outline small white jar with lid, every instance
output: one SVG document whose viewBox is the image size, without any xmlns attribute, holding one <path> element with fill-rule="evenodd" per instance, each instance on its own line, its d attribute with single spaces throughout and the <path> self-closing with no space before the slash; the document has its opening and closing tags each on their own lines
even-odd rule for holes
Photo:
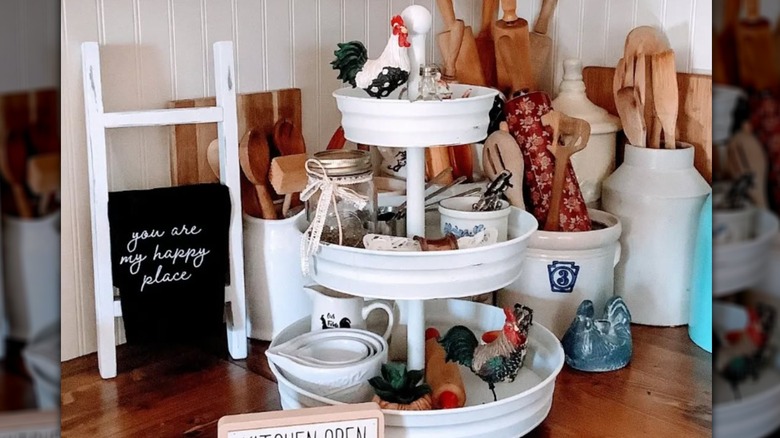
<svg viewBox="0 0 780 438">
<path fill-rule="evenodd" d="M 582 62 L 578 59 L 569 59 L 564 61 L 564 75 L 560 87 L 558 96 L 552 102 L 553 109 L 572 117 L 583 119 L 591 125 L 591 135 L 586 148 L 570 158 L 585 201 L 589 208 L 599 208 L 603 181 L 615 170 L 616 133 L 622 128 L 619 118 L 610 114 L 604 109 L 591 102 L 586 95 L 586 90 L 582 74 Z"/>
</svg>

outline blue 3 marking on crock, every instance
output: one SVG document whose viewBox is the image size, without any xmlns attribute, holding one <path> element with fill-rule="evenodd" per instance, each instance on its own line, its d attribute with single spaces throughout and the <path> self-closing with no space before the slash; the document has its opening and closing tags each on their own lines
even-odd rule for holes
<svg viewBox="0 0 780 438">
<path fill-rule="evenodd" d="M 551 290 L 552 292 L 563 293 L 571 293 L 576 283 L 580 267 L 575 262 L 561 261 L 554 261 L 548 265 L 548 274 Z"/>
</svg>

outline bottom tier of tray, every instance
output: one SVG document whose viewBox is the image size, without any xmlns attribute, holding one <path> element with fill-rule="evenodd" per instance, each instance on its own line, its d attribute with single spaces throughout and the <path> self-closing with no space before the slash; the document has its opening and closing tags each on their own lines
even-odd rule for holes
<svg viewBox="0 0 780 438">
<path fill-rule="evenodd" d="M 534 324 L 530 330 L 528 355 L 524 365 L 514 382 L 495 385 L 498 401 L 494 402 L 487 385 L 466 368 L 460 368 L 467 394 L 466 407 L 456 409 L 408 412 L 384 410 L 387 438 L 459 438 L 489 436 L 493 438 L 514 438 L 528 433 L 543 421 L 551 409 L 555 380 L 564 365 L 564 354 L 559 341 L 551 332 L 540 324 Z M 500 308 L 462 300 L 433 300 L 425 303 L 426 327 L 432 326 L 444 331 L 456 324 L 466 325 L 476 333 L 498 329 L 503 325 L 505 316 Z M 283 409 L 292 409 L 341 404 L 301 389 L 292 384 L 272 363 L 270 368 L 278 380 L 278 388 Z M 309 319 L 305 318 L 284 329 L 275 339 L 272 345 L 283 343 L 309 330 Z"/>
<path fill-rule="evenodd" d="M 742 438 L 757 438 L 766 436 L 780 428 L 780 354 L 777 354 L 772 364 L 760 372 L 758 380 L 748 379 L 740 384 L 741 398 L 737 399 L 728 382 L 716 372 L 713 376 L 713 437 L 718 438 L 725 438 L 738 436 Z M 771 305 L 780 311 L 780 298 L 764 293 L 750 293 L 749 301 L 760 302 Z M 770 342 L 770 348 L 777 349 L 780 344 L 780 326 L 776 326 Z"/>
</svg>

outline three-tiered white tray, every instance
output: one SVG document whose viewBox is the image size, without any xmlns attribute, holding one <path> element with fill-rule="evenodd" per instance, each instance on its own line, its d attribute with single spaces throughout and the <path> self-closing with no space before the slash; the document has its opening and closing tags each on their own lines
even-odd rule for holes
<svg viewBox="0 0 780 438">
<path fill-rule="evenodd" d="M 508 241 L 472 249 L 429 252 L 386 252 L 323 244 L 310 261 L 312 280 L 331 289 L 362 297 L 404 300 L 402 320 L 407 322 L 407 368 L 425 369 L 424 329 L 431 325 L 444 331 L 457 324 L 467 325 L 476 333 L 500 328 L 505 320 L 502 310 L 491 306 L 449 299 L 477 295 L 507 286 L 520 276 L 528 240 L 538 226 L 536 219 L 524 210 L 513 209 L 509 224 Z M 413 101 L 396 95 L 381 99 L 371 98 L 361 89 L 340 89 L 333 93 L 342 116 L 345 137 L 354 143 L 407 148 L 407 231 L 409 236 L 425 236 L 425 147 L 468 144 L 481 141 L 486 136 L 490 110 L 498 92 L 491 88 L 452 84 L 452 99 L 439 101 Z M 529 355 L 515 382 L 497 385 L 498 401 L 494 401 L 487 385 L 467 369 L 462 370 L 468 401 L 464 408 L 427 411 L 385 411 L 386 437 L 518 437 L 536 427 L 550 411 L 555 380 L 564 363 L 563 350 L 556 337 L 540 324 L 533 324 L 529 334 Z M 419 77 L 419 66 L 425 62 L 425 38 L 431 26 L 431 14 L 422 6 L 410 6 L 401 13 L 409 31 L 413 54 L 408 89 L 413 100 Z M 278 368 L 270 364 L 278 380 L 283 409 L 290 409 L 339 403 L 304 391 L 290 383 Z M 279 333 L 272 346 L 306 332 L 306 321 L 302 320 Z M 298 227 L 303 232 L 307 225 L 302 219 Z"/>
</svg>

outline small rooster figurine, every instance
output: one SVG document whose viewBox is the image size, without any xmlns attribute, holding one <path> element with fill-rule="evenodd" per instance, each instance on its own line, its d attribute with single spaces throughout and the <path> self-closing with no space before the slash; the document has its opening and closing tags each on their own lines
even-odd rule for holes
<svg viewBox="0 0 780 438">
<path fill-rule="evenodd" d="M 338 48 L 334 53 L 336 59 L 330 63 L 334 68 L 340 71 L 338 78 L 347 83 L 365 90 L 370 96 L 378 98 L 386 97 L 393 91 L 408 80 L 411 68 L 408 52 L 410 45 L 408 38 L 408 31 L 401 16 L 396 15 L 391 20 L 392 34 L 384 50 L 376 60 L 368 60 L 367 48 L 359 41 L 354 41 L 338 44 Z"/>
<path fill-rule="evenodd" d="M 490 386 L 495 402 L 497 398 L 495 391 L 495 383 L 514 381 L 522 365 L 526 355 L 528 334 L 529 329 L 532 324 L 533 312 L 531 308 L 516 303 L 513 311 L 509 308 L 505 308 L 506 322 L 496 338 L 489 343 L 481 345 L 472 331 L 466 327 L 461 325 L 452 327 L 439 342 L 447 353 L 446 360 L 456 362 L 467 367 Z"/>
<path fill-rule="evenodd" d="M 750 378 L 757 381 L 761 369 L 766 365 L 772 353 L 769 348 L 769 337 L 773 332 L 776 321 L 776 309 L 760 302 L 756 307 L 748 310 L 749 323 L 744 332 L 731 332 L 726 334 L 723 340 L 714 335 L 714 367 L 719 374 L 728 381 L 737 400 L 741 399 L 739 385 Z"/>
<path fill-rule="evenodd" d="M 579 306 L 574 319 L 561 341 L 564 349 L 566 362 L 569 366 L 578 370 L 592 372 L 601 372 L 617 370 L 626 366 L 632 355 L 631 315 L 623 299 L 616 295 L 606 302 L 603 319 L 596 319 L 592 300 L 584 300 Z"/>
</svg>

